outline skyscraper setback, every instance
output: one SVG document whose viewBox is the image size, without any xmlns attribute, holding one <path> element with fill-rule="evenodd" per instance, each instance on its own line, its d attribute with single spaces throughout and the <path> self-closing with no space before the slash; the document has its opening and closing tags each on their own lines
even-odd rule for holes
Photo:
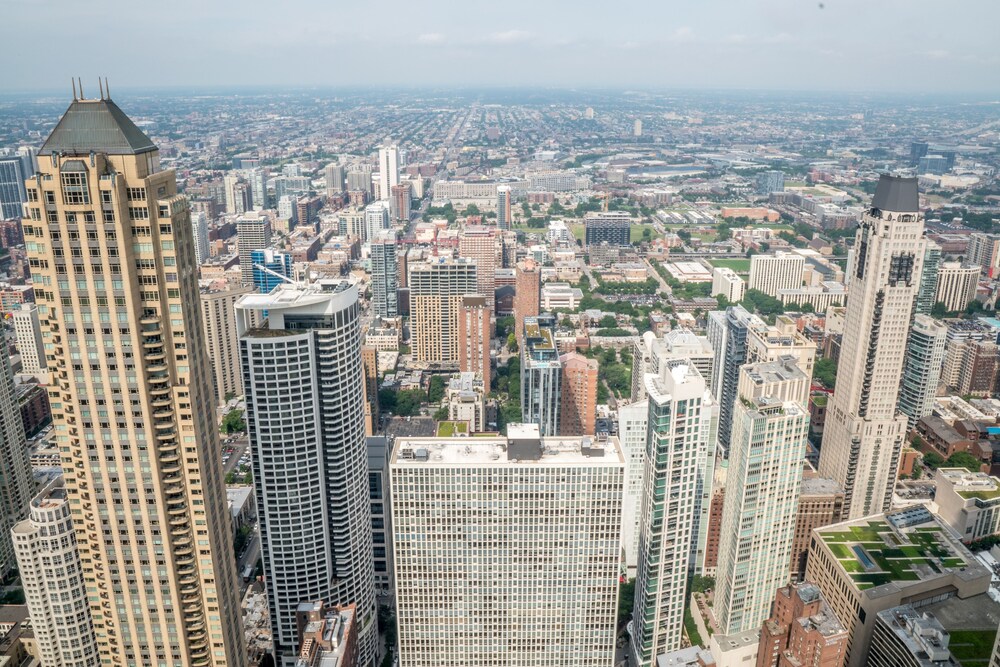
<svg viewBox="0 0 1000 667">
<path fill-rule="evenodd" d="M 232 548 L 233 539 L 222 480 L 209 364 L 203 339 L 192 229 L 187 200 L 177 193 L 174 171 L 161 169 L 157 148 L 110 99 L 74 100 L 39 152 L 39 174 L 26 183 L 36 222 L 27 226 L 28 256 L 42 286 L 36 293 L 44 341 L 51 348 L 49 391 L 54 425 L 61 451 L 66 494 L 74 511 L 74 524 L 100 654 L 107 665 L 168 664 L 235 666 L 246 664 Z M 75 349 L 94 351 L 81 359 Z"/>
<path fill-rule="evenodd" d="M 857 231 L 853 264 L 849 266 L 851 295 L 847 305 L 836 390 L 827 409 L 819 468 L 821 475 L 832 478 L 845 488 L 845 517 L 853 519 L 888 511 L 897 478 L 898 460 L 906 429 L 907 417 L 896 410 L 911 317 L 919 287 L 925 248 L 923 217 L 919 210 L 917 179 L 882 175 Z"/>
</svg>

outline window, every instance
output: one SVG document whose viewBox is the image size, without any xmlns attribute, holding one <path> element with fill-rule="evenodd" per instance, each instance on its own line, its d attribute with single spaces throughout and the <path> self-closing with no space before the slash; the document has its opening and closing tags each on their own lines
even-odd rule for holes
<svg viewBox="0 0 1000 667">
<path fill-rule="evenodd" d="M 60 173 L 64 203 L 68 205 L 90 204 L 88 185 L 87 187 L 87 176 L 85 171 L 68 171 Z"/>
<path fill-rule="evenodd" d="M 127 190 L 127 198 L 130 200 L 146 200 L 146 193 L 145 188 L 139 187 L 128 187 Z"/>
<path fill-rule="evenodd" d="M 149 219 L 149 212 L 147 207 L 129 207 L 129 215 L 130 219 L 135 220 L 144 220 Z"/>
</svg>

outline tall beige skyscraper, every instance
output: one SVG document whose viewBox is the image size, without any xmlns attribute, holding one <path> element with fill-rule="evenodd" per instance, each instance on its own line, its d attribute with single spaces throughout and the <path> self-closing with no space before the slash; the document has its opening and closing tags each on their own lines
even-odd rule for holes
<svg viewBox="0 0 1000 667">
<path fill-rule="evenodd" d="M 419 362 L 435 362 L 458 365 L 460 360 L 458 335 L 460 311 L 464 296 L 477 294 L 477 267 L 472 259 L 435 258 L 422 263 L 414 264 L 409 267 L 408 282 L 410 290 L 411 339 L 414 359 Z"/>
<path fill-rule="evenodd" d="M 246 664 L 229 515 L 222 479 L 209 363 L 203 337 L 192 229 L 187 199 L 177 193 L 174 171 L 160 169 L 158 149 L 111 99 L 74 100 L 39 152 L 39 175 L 27 181 L 29 213 L 25 228 L 44 342 L 51 347 L 49 398 L 96 636 L 98 650 L 105 665 L 237 666 Z"/>
<path fill-rule="evenodd" d="M 925 247 L 923 216 L 919 211 L 916 179 L 882 175 L 868 210 L 864 213 L 857 232 L 853 261 L 849 268 L 851 293 L 846 313 L 836 390 L 828 406 L 819 467 L 821 476 L 833 478 L 845 491 L 844 516 L 851 520 L 888 511 L 897 477 L 898 459 L 906 431 L 907 417 L 896 409 L 914 303 L 919 287 Z"/>
<path fill-rule="evenodd" d="M 212 368 L 215 399 L 218 404 L 224 404 L 227 396 L 241 395 L 243 391 L 242 378 L 239 356 L 239 346 L 235 312 L 235 305 L 241 296 L 254 291 L 253 286 L 239 286 L 231 284 L 225 280 L 202 280 L 200 284 L 200 292 L 203 330 Z"/>
<path fill-rule="evenodd" d="M 459 235 L 459 256 L 475 260 L 477 269 L 477 287 L 478 293 L 487 299 L 491 307 L 495 297 L 495 276 L 498 263 L 499 247 L 496 230 L 490 227 L 476 226 L 466 226 Z"/>
</svg>

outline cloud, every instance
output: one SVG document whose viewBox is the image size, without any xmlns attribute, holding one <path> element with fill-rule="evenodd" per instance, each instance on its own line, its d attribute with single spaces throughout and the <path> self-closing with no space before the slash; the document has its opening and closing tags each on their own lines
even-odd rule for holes
<svg viewBox="0 0 1000 667">
<path fill-rule="evenodd" d="M 418 43 L 429 45 L 439 45 L 445 43 L 445 35 L 441 33 L 425 33 L 419 35 L 417 39 Z"/>
<path fill-rule="evenodd" d="M 527 41 L 533 36 L 529 32 L 521 30 L 509 30 L 506 31 L 494 33 L 489 36 L 489 41 L 498 44 L 507 44 L 522 43 Z"/>
</svg>

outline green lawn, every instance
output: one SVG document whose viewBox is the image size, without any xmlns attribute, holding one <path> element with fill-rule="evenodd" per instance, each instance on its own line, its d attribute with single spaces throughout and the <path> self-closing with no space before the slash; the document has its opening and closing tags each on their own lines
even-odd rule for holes
<svg viewBox="0 0 1000 667">
<path fill-rule="evenodd" d="M 451 437 L 457 434 L 468 434 L 468 422 L 448 421 L 443 422 L 439 422 L 438 427 L 437 437 Z"/>
<path fill-rule="evenodd" d="M 749 273 L 751 261 L 750 259 L 710 259 L 709 262 L 713 267 L 724 267 L 729 268 L 738 274 L 748 275 Z"/>
<path fill-rule="evenodd" d="M 965 667 L 985 666 L 989 664 L 990 657 L 996 635 L 996 630 L 956 630 L 950 632 L 949 649 L 957 660 Z"/>
<path fill-rule="evenodd" d="M 633 243 L 644 241 L 643 234 L 643 230 L 647 229 L 651 232 L 650 240 L 654 240 L 662 237 L 662 234 L 655 229 L 652 225 L 640 224 L 635 224 L 630 227 L 630 242 Z"/>
</svg>

